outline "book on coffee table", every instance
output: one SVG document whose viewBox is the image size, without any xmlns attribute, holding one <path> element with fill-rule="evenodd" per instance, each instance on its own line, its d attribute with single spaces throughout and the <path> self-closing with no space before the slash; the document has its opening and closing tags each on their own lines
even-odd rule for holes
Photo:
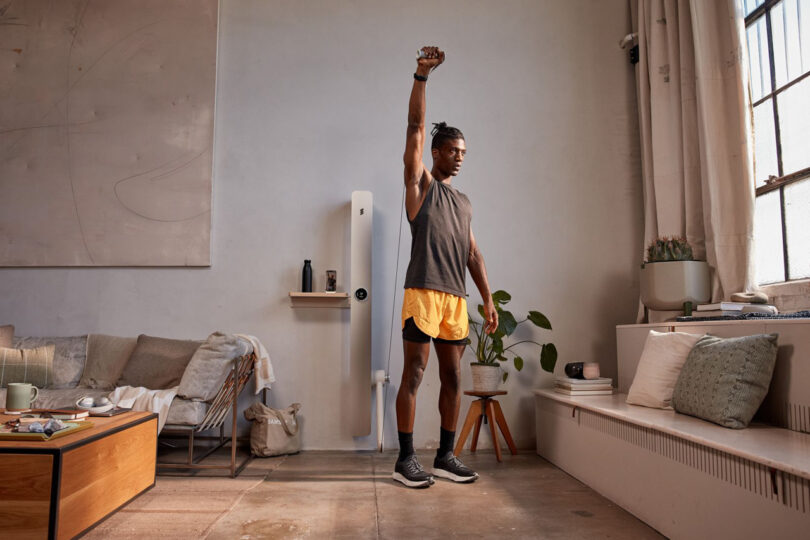
<svg viewBox="0 0 810 540">
<path fill-rule="evenodd" d="M 99 417 L 107 417 L 116 416 L 116 415 L 131 411 L 133 409 L 129 408 L 114 407 L 106 411 L 100 412 L 90 412 L 90 416 Z"/>
<path fill-rule="evenodd" d="M 70 409 L 33 409 L 30 414 L 38 415 L 44 418 L 53 418 L 61 420 L 77 420 L 87 418 L 89 415 L 88 411 L 81 409 L 74 408 Z"/>
</svg>

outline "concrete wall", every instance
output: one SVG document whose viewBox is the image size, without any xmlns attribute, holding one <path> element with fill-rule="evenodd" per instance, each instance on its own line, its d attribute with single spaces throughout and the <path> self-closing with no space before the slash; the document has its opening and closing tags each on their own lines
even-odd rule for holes
<svg viewBox="0 0 810 540">
<path fill-rule="evenodd" d="M 348 286 L 348 202 L 354 189 L 374 192 L 373 369 L 388 369 L 392 382 L 387 392 L 385 431 L 387 447 L 396 447 L 394 401 L 402 369 L 399 311 L 410 244 L 407 222 L 401 230 L 402 162 L 407 105 L 418 46 L 431 43 L 446 49 L 449 58 L 428 82 L 428 122 L 446 121 L 465 131 L 468 155 L 455 186 L 469 195 L 474 205 L 473 231 L 486 259 L 491 286 L 512 293 L 515 314 L 537 308 L 551 318 L 553 333 L 521 329 L 518 336 L 554 342 L 560 352 L 559 373 L 567 361 L 599 361 L 606 376 L 616 376 L 615 325 L 635 320 L 641 237 L 641 188 L 633 69 L 617 43 L 630 27 L 626 0 L 467 1 L 311 1 L 221 0 L 215 133 L 212 267 L 201 269 L 0 269 L 0 323 L 15 323 L 19 335 L 68 335 L 91 332 L 131 335 L 142 333 L 181 338 L 202 338 L 215 329 L 256 334 L 269 350 L 278 380 L 269 398 L 275 407 L 302 402 L 304 447 L 311 449 L 373 449 L 376 437 L 353 438 L 342 423 L 345 399 L 340 390 L 348 362 L 348 309 L 291 309 L 287 292 L 299 289 L 302 260 L 312 258 L 316 290 L 324 287 L 325 269 L 337 269 L 340 290 Z M 534 448 L 533 387 L 551 384 L 551 376 L 540 371 L 538 354 L 527 347 L 525 370 L 511 373 L 501 404 L 519 447 Z M 414 441 L 418 448 L 438 445 L 438 370 L 433 356 L 420 391 Z M 481 299 L 469 279 L 472 309 Z M 464 388 L 469 388 L 470 375 L 464 359 Z M 481 435 L 481 447 L 489 446 L 489 436 Z M 470 400 L 462 402 L 462 420 Z"/>
</svg>

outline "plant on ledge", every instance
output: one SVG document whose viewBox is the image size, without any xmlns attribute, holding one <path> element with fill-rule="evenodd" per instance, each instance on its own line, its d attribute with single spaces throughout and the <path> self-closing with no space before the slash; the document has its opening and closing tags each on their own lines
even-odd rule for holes
<svg viewBox="0 0 810 540">
<path fill-rule="evenodd" d="M 661 236 L 650 243 L 646 250 L 646 261 L 641 264 L 640 285 L 641 299 L 646 308 L 663 311 L 670 310 L 683 310 L 684 315 L 690 315 L 694 305 L 707 302 L 711 297 L 711 285 L 709 265 L 705 262 L 695 260 L 692 247 L 684 237 L 674 237 Z"/>
<path fill-rule="evenodd" d="M 521 340 L 506 346 L 503 340 L 512 335 L 518 326 L 528 321 L 541 328 L 551 330 L 551 325 L 547 317 L 539 311 L 531 310 L 525 319 L 517 321 L 513 314 L 501 307 L 511 301 L 511 295 L 501 289 L 491 294 L 498 316 L 499 323 L 497 330 L 491 334 L 485 334 L 485 323 L 474 320 L 468 313 L 470 325 L 470 336 L 475 335 L 476 343 L 474 347 L 471 339 L 467 338 L 467 345 L 476 357 L 476 361 L 471 363 L 472 366 L 482 366 L 500 367 L 500 363 L 508 361 L 507 353 L 512 356 L 515 369 L 521 371 L 524 364 L 524 359 L 513 352 L 513 347 L 525 343 L 532 343 L 540 348 L 540 364 L 543 370 L 553 374 L 557 359 L 557 350 L 553 343 L 540 343 L 529 339 Z M 478 304 L 478 313 L 484 318 L 483 305 Z M 509 372 L 504 371 L 502 380 L 506 381 Z"/>
<path fill-rule="evenodd" d="M 692 247 L 684 237 L 668 237 L 664 236 L 656 239 L 647 248 L 647 263 L 671 261 L 690 261 L 694 260 Z"/>
</svg>

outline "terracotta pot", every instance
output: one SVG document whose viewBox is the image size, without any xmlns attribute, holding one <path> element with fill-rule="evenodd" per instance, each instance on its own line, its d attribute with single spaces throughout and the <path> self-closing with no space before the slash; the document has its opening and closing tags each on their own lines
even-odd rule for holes
<svg viewBox="0 0 810 540">
<path fill-rule="evenodd" d="M 496 391 L 501 381 L 501 368 L 497 365 L 484 365 L 471 363 L 471 367 L 473 383 L 473 391 L 482 392 L 487 392 Z"/>
</svg>

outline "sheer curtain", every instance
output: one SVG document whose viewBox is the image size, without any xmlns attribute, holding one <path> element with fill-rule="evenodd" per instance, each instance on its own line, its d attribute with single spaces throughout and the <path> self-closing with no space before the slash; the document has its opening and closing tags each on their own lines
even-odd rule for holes
<svg viewBox="0 0 810 540">
<path fill-rule="evenodd" d="M 712 269 L 712 301 L 727 299 L 731 293 L 754 289 L 752 261 L 754 196 L 748 138 L 750 117 L 747 95 L 747 74 L 743 59 L 743 24 L 734 0 L 633 0 L 639 43 L 639 62 L 636 67 L 644 186 L 645 247 L 659 235 L 684 235 L 693 246 L 696 258 L 707 260 Z"/>
</svg>

